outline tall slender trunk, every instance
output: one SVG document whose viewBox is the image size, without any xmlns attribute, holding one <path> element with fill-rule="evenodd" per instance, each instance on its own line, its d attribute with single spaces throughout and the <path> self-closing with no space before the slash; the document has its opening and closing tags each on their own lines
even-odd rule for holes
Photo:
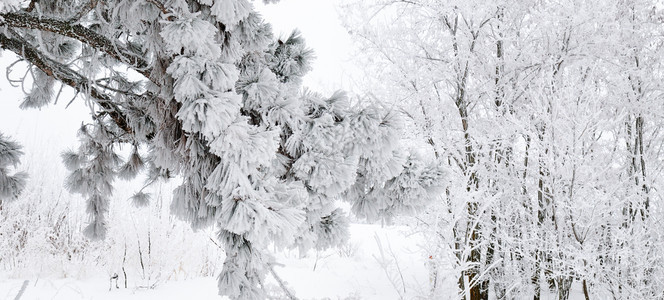
<svg viewBox="0 0 664 300">
<path fill-rule="evenodd" d="M 537 201 L 538 204 L 537 209 L 537 218 L 536 222 L 537 238 L 538 247 L 535 251 L 535 258 L 534 273 L 532 277 L 532 282 L 534 285 L 534 300 L 538 300 L 541 299 L 541 282 L 542 266 L 544 263 L 545 253 L 540 249 L 543 249 L 543 245 L 538 245 L 545 240 L 543 229 L 547 215 L 548 197 L 547 193 L 548 191 L 544 184 L 546 174 L 547 176 L 544 165 L 544 154 L 540 152 L 539 159 L 539 171 L 538 178 Z M 538 137 L 540 142 L 544 142 L 545 125 L 541 124 L 538 130 Z"/>
<path fill-rule="evenodd" d="M 558 300 L 568 300 L 569 298 L 571 286 L 573 282 L 573 277 L 569 276 L 561 275 L 556 278 L 557 287 L 558 291 Z"/>
<path fill-rule="evenodd" d="M 470 262 L 473 266 L 467 273 L 470 291 L 470 300 L 476 300 L 485 299 L 482 290 L 483 283 L 477 277 L 480 271 L 481 258 L 482 258 L 480 246 L 481 239 L 480 234 L 481 227 L 479 221 L 475 219 L 478 214 L 478 203 L 473 199 L 467 203 L 467 211 L 468 215 L 467 228 L 468 245 L 471 249 L 470 256 Z M 479 180 L 476 172 L 474 168 L 476 162 L 476 158 L 472 144 L 472 140 L 468 131 L 468 124 L 467 120 L 468 116 L 466 108 L 466 103 L 461 100 L 459 108 L 459 113 L 462 119 L 462 125 L 464 132 L 464 137 L 466 152 L 466 160 L 469 180 L 465 189 L 469 192 L 479 189 Z"/>
<path fill-rule="evenodd" d="M 582 282 L 582 286 L 585 299 L 586 300 L 590 300 L 588 287 L 586 279 L 583 279 Z"/>
<path fill-rule="evenodd" d="M 498 34 L 496 42 L 496 59 L 497 57 L 495 76 L 495 94 L 496 116 L 504 118 L 506 114 L 511 113 L 511 110 L 506 109 L 503 75 L 504 71 L 503 43 L 501 29 L 504 7 L 499 6 L 496 12 L 496 18 L 498 22 L 496 27 Z M 496 274 L 495 278 L 504 278 L 504 251 L 497 233 L 498 227 L 502 222 L 498 222 L 498 216 L 499 212 L 494 207 L 491 211 L 491 217 L 492 228 L 486 253 L 486 261 L 485 265 L 490 266 L 494 264 L 495 257 L 498 256 L 498 260 L 497 265 L 492 267 L 491 273 Z M 494 164 L 497 169 L 504 167 L 509 170 L 510 164 L 510 160 L 511 147 L 503 145 L 502 137 L 499 136 L 497 141 L 493 159 Z M 494 287 L 495 293 L 498 298 L 503 298 L 506 294 L 507 287 L 500 281 L 494 283 Z M 489 299 L 490 282 L 487 280 L 482 282 L 481 290 L 481 294 L 482 299 Z M 491 182 L 491 189 L 495 194 L 495 187 L 498 183 L 498 178 L 494 178 Z"/>
<path fill-rule="evenodd" d="M 452 37 L 452 46 L 455 58 L 457 59 L 456 72 L 456 83 L 454 99 L 459 115 L 463 132 L 464 147 L 465 153 L 463 165 L 463 173 L 467 176 L 466 191 L 471 192 L 479 189 L 479 179 L 475 168 L 477 156 L 473 147 L 473 140 L 469 131 L 469 120 L 468 109 L 469 105 L 467 97 L 467 84 L 470 72 L 470 63 L 467 59 L 463 59 L 459 53 L 460 47 L 457 38 L 457 33 L 459 21 L 459 14 L 454 14 L 454 21 L 444 17 L 445 23 Z M 479 207 L 476 199 L 470 199 L 467 204 L 467 210 L 468 218 L 466 221 L 466 244 L 471 249 L 468 261 L 472 267 L 461 274 L 458 282 L 461 289 L 469 291 L 470 300 L 474 300 L 487 299 L 486 295 L 482 293 L 482 289 L 485 279 L 479 279 L 479 275 L 482 255 L 480 247 L 481 241 L 481 223 L 476 219 Z M 468 50 L 471 54 L 474 50 L 475 44 L 479 32 L 472 31 L 472 39 Z M 468 281 L 469 287 L 465 287 L 465 277 Z"/>
</svg>

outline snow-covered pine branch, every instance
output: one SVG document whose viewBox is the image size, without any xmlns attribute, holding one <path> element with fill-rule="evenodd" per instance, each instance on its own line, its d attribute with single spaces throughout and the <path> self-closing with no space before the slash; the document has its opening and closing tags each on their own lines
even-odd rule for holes
<svg viewBox="0 0 664 300">
<path fill-rule="evenodd" d="M 10 172 L 10 168 L 14 168 L 18 166 L 20 162 L 20 157 L 23 153 L 19 144 L 11 140 L 0 132 L 0 208 L 3 201 L 11 201 L 16 200 L 24 189 L 26 184 L 27 174 L 23 172 Z"/>
<path fill-rule="evenodd" d="M 262 284 L 272 262 L 266 246 L 298 247 L 303 251 L 312 248 L 322 249 L 341 244 L 348 236 L 348 219 L 334 204 L 341 199 L 371 207 L 371 218 L 390 216 L 419 209 L 430 199 L 443 174 L 437 167 L 427 167 L 425 161 L 396 147 L 401 123 L 397 114 L 377 103 L 365 103 L 340 92 L 328 97 L 301 90 L 302 77 L 310 70 L 313 56 L 298 31 L 283 39 L 276 39 L 267 23 L 254 11 L 252 2 L 245 0 L 142 0 L 74 1 L 40 0 L 23 7 L 12 1 L 1 1 L 0 24 L 6 28 L 0 35 L 0 45 L 26 61 L 38 80 L 34 82 L 23 107 L 40 107 L 48 104 L 53 94 L 51 80 L 56 80 L 80 93 L 91 107 L 93 121 L 80 127 L 80 148 L 61 154 L 70 174 L 66 181 L 68 189 L 84 196 L 92 221 L 84 231 L 91 238 L 103 238 L 108 230 L 107 213 L 116 178 L 128 179 L 143 171 L 149 175 L 148 184 L 159 178 L 178 178 L 180 184 L 173 192 L 172 213 L 196 228 L 214 226 L 226 252 L 226 260 L 219 278 L 220 293 L 235 299 L 260 299 L 266 297 Z M 145 205 L 151 197 L 141 189 L 131 199 L 138 206 Z M 134 151 L 126 161 L 115 152 L 122 145 L 131 146 Z M 367 197 L 368 193 L 380 194 L 381 198 Z"/>
</svg>

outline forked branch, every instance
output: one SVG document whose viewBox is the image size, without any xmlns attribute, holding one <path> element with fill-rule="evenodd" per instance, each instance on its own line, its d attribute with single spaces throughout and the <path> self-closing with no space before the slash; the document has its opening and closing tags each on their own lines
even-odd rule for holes
<svg viewBox="0 0 664 300">
<path fill-rule="evenodd" d="M 144 76 L 149 79 L 151 72 L 149 68 L 149 63 L 139 55 L 98 33 L 80 24 L 76 24 L 73 22 L 45 16 L 38 16 L 32 13 L 18 12 L 0 14 L 0 25 L 5 25 L 11 27 L 35 29 L 54 33 L 71 38 L 75 39 L 109 55 L 115 59 L 126 64 Z"/>
<path fill-rule="evenodd" d="M 108 114 L 118 127 L 128 133 L 132 133 L 132 130 L 126 121 L 125 117 L 113 102 L 111 97 L 90 85 L 90 80 L 81 75 L 60 63 L 47 57 L 17 34 L 11 34 L 11 29 L 4 32 L 0 32 L 0 47 L 13 52 L 22 57 L 48 75 L 75 89 L 77 91 L 88 95 L 93 98 L 98 105 Z M 8 33 L 12 35 L 11 38 Z"/>
</svg>

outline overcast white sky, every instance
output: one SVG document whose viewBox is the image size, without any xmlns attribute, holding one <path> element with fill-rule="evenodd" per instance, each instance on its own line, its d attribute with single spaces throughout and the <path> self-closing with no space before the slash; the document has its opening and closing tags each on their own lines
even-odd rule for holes
<svg viewBox="0 0 664 300">
<path fill-rule="evenodd" d="M 349 86 L 345 79 L 343 66 L 349 54 L 350 38 L 338 20 L 334 4 L 336 0 L 281 0 L 278 4 L 264 5 L 261 0 L 253 2 L 257 9 L 273 27 L 276 36 L 287 36 L 294 28 L 299 28 L 305 38 L 307 43 L 316 53 L 313 69 L 304 79 L 304 85 L 312 89 L 328 95 L 337 90 Z M 88 114 L 89 110 L 82 104 L 82 100 L 78 99 L 66 110 L 65 105 L 72 98 L 71 94 L 62 97 L 60 103 L 38 110 L 20 110 L 18 106 L 23 96 L 20 88 L 13 88 L 8 83 L 2 71 L 0 77 L 0 132 L 11 136 L 24 145 L 26 156 L 23 160 L 23 168 L 29 168 L 29 160 L 43 161 L 45 155 L 59 160 L 59 153 L 68 147 L 77 147 L 76 131 L 83 120 L 89 120 Z M 13 61 L 14 55 L 6 52 L 0 60 L 0 70 L 4 70 Z"/>
</svg>

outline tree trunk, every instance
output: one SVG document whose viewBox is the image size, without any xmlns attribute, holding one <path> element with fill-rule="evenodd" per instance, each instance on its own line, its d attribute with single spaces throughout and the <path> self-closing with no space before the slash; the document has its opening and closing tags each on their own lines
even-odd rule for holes
<svg viewBox="0 0 664 300">
<path fill-rule="evenodd" d="M 537 195 L 538 208 L 536 224 L 537 236 L 537 242 L 540 248 L 541 247 L 540 242 L 545 240 L 545 222 L 547 218 L 547 208 L 550 203 L 548 186 L 545 182 L 545 177 L 547 177 L 548 173 L 545 166 L 545 156 L 548 152 L 548 148 L 544 147 L 544 153 L 540 152 L 539 157 L 539 173 Z M 532 281 L 535 286 L 534 300 L 539 300 L 541 296 L 541 283 L 542 266 L 545 262 L 546 254 L 541 248 L 536 250 L 535 257 L 535 266 L 534 274 Z M 545 138 L 546 126 L 541 122 L 538 126 L 538 139 L 543 145 Z"/>
<path fill-rule="evenodd" d="M 540 300 L 541 298 L 541 294 L 540 285 L 541 287 L 540 278 L 541 269 L 540 266 L 540 256 L 541 256 L 540 252 L 536 250 L 535 259 L 535 268 L 534 273 L 531 279 L 531 281 L 534 286 L 534 294 L 533 299 L 536 300 Z"/>
<path fill-rule="evenodd" d="M 586 279 L 583 279 L 582 283 L 585 300 L 590 300 L 588 288 Z"/>
<path fill-rule="evenodd" d="M 573 277 L 569 276 L 560 276 L 555 280 L 557 281 L 558 291 L 558 300 L 568 300 L 569 298 L 569 294 L 573 281 Z"/>
<path fill-rule="evenodd" d="M 503 79 L 504 70 L 505 66 L 503 54 L 503 36 L 501 30 L 504 12 L 504 6 L 499 6 L 496 13 L 496 18 L 499 22 L 496 26 L 498 34 L 496 44 L 496 55 L 497 61 L 495 75 L 495 103 L 498 116 L 505 117 L 508 111 L 505 107 L 505 95 Z M 491 266 L 494 262 L 496 255 L 503 256 L 504 252 L 501 246 L 501 241 L 497 233 L 498 229 L 498 225 L 503 223 L 498 221 L 498 214 L 501 213 L 494 208 L 491 212 L 492 230 L 489 244 L 486 255 L 486 265 Z M 503 137 L 499 136 L 493 160 L 496 168 L 504 167 L 509 170 L 511 162 L 511 145 L 503 146 Z M 496 278 L 500 278 L 504 277 L 504 261 L 499 256 L 500 264 L 492 268 L 492 273 L 497 274 Z M 506 286 L 501 283 L 494 283 L 496 296 L 501 299 L 506 293 Z M 487 299 L 489 295 L 490 284 L 488 280 L 483 282 L 481 289 Z M 494 178 L 492 182 L 493 187 L 497 184 L 498 178 Z M 491 187 L 492 192 L 495 196 L 495 188 Z"/>
</svg>

